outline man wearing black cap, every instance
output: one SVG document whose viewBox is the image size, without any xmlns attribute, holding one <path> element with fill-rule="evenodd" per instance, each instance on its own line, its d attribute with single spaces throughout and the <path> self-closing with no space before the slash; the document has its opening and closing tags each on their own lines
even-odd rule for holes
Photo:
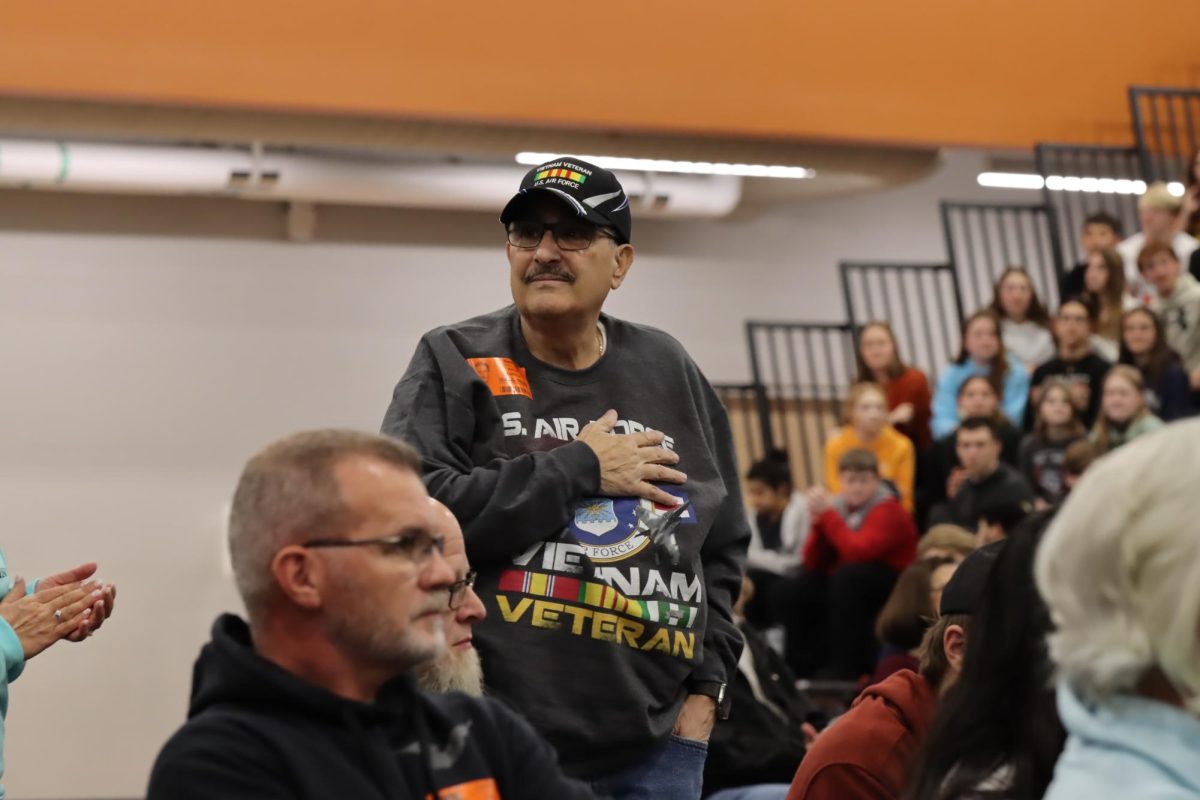
<svg viewBox="0 0 1200 800">
<path fill-rule="evenodd" d="M 502 213 L 514 306 L 425 334 L 394 394 L 382 430 L 418 446 L 428 490 L 460 519 L 488 614 L 474 629 L 489 692 L 516 707 L 556 746 L 567 772 L 592 781 L 608 795 L 698 798 L 708 735 L 717 713 L 726 713 L 725 683 L 735 671 L 742 641 L 730 614 L 749 537 L 726 414 L 709 384 L 678 342 L 660 331 L 616 319 L 600 312 L 608 293 L 622 286 L 634 261 L 629 200 L 614 174 L 577 158 L 562 158 L 532 169 Z"/>
<path fill-rule="evenodd" d="M 961 673 L 971 615 L 978 609 L 988 577 L 1004 542 L 1000 541 L 975 551 L 962 562 L 943 590 L 937 620 L 926 633 L 921 645 L 919 673 L 903 669 L 863 691 L 849 711 L 819 736 L 801 761 L 786 800 L 898 800 L 902 795 L 915 756 L 933 718 L 938 700 Z"/>
</svg>

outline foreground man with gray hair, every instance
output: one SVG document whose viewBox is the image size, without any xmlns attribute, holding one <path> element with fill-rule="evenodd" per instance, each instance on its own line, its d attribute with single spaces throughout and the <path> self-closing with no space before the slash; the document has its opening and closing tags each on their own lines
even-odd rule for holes
<svg viewBox="0 0 1200 800">
<path fill-rule="evenodd" d="M 549 748 L 525 722 L 496 703 L 459 694 L 434 696 L 418 693 L 410 672 L 440 656 L 445 647 L 444 625 L 455 576 L 445 559 L 435 511 L 419 477 L 419 457 L 410 447 L 381 437 L 346 431 L 318 431 L 290 436 L 266 448 L 247 464 L 235 493 L 230 520 L 230 546 L 236 581 L 249 615 L 249 624 L 232 614 L 219 617 L 195 667 L 189 720 L 161 751 L 150 780 L 148 800 L 388 798 L 462 797 L 472 800 L 590 798 L 587 788 L 563 777 Z"/>
<path fill-rule="evenodd" d="M 1049 637 L 1050 654 L 1059 672 L 1058 710 L 1069 737 L 1045 799 L 1053 800 L 1200 797 L 1200 538 L 1195 525 L 1195 482 L 1200 470 L 1200 421 L 1186 421 L 1141 438 L 1095 463 L 1072 491 L 1039 548 L 1034 575 L 1056 629 Z"/>
</svg>

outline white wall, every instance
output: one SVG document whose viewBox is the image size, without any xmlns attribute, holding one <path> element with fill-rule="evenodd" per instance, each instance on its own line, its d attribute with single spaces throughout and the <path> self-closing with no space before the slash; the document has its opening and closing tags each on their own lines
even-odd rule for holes
<svg viewBox="0 0 1200 800">
<path fill-rule="evenodd" d="M 239 606 L 220 557 L 224 507 L 243 460 L 274 437 L 303 428 L 337 426 L 376 429 L 394 385 L 423 330 L 498 307 L 509 300 L 499 226 L 492 216 L 348 209 L 322 211 L 317 244 L 283 243 L 279 208 L 234 201 L 146 199 L 0 193 L 0 368 L 4 377 L 0 422 L 0 540 L 15 571 L 31 577 L 94 558 L 120 590 L 116 617 L 97 637 L 82 645 L 61 644 L 34 660 L 11 693 L 5 782 L 12 798 L 140 797 L 156 749 L 184 717 L 193 659 L 216 613 Z M 746 317 L 840 319 L 842 310 L 834 266 L 839 259 L 944 259 L 936 202 L 942 197 L 1005 199 L 973 186 L 981 155 L 955 152 L 936 175 L 920 184 L 882 193 L 795 204 L 720 222 L 643 223 L 634 228 L 639 257 L 630 281 L 609 301 L 612 314 L 666 328 L 684 342 L 713 380 L 743 380 L 748 374 L 741 324 Z"/>
</svg>

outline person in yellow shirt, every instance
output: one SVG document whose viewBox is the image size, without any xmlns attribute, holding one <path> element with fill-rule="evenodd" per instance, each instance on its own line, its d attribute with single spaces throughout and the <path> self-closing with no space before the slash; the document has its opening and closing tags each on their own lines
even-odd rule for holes
<svg viewBox="0 0 1200 800">
<path fill-rule="evenodd" d="M 872 382 L 859 382 L 850 387 L 844 406 L 844 426 L 825 443 L 825 482 L 832 493 L 840 493 L 842 489 L 837 467 L 840 457 L 849 450 L 864 449 L 873 452 L 878 460 L 881 477 L 891 482 L 899 492 L 902 506 L 912 513 L 916 458 L 913 442 L 888 423 L 888 415 L 886 395 L 882 387 Z"/>
</svg>

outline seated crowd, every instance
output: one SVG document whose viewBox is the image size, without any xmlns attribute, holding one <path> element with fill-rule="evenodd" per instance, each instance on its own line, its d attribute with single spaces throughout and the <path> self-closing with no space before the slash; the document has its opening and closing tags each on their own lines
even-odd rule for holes
<svg viewBox="0 0 1200 800">
<path fill-rule="evenodd" d="M 1055 633 L 1060 649 L 1044 650 L 1053 617 L 1101 613 L 1068 605 L 1077 587 L 1039 594 L 1033 578 L 1040 541 L 1077 539 L 1087 532 L 1052 523 L 1064 502 L 1078 516 L 1103 513 L 1066 502 L 1093 460 L 1200 410 L 1200 283 L 1185 264 L 1200 271 L 1195 238 L 1177 233 L 1181 202 L 1157 184 L 1140 200 L 1142 231 L 1122 241 L 1119 222 L 1107 214 L 1090 215 L 1084 225 L 1085 260 L 1064 278 L 1059 307 L 1048 312 L 1024 268 L 1010 267 L 997 280 L 992 305 L 966 318 L 960 351 L 931 391 L 927 376 L 903 360 L 891 327 L 881 320 L 858 331 L 858 381 L 848 390 L 842 427 L 827 438 L 822 482 L 803 491 L 789 479 L 786 453 L 772 453 L 746 475 L 754 529 L 747 583 L 763 580 L 771 587 L 748 624 L 777 631 L 786 663 L 810 691 L 807 722 L 824 723 L 811 702 L 834 681 L 854 683 L 860 692 L 851 707 L 811 742 L 792 783 L 788 798 L 1025 798 L 1078 796 L 1075 787 L 1096 785 L 1086 766 L 1115 736 L 1096 727 L 1127 712 L 1131 725 L 1147 723 L 1118 693 L 1187 700 L 1176 679 L 1130 684 L 1067 651 L 1081 633 Z M 1079 737 L 1080 754 L 1051 786 L 1067 737 Z M 1052 692 L 1055 665 L 1066 675 L 1077 660 L 1080 683 Z M 1200 170 L 1186 198 L 1189 220 L 1200 215 Z M 782 537 L 763 538 L 761 530 L 778 530 L 785 516 L 792 529 L 784 563 Z M 1166 724 L 1185 728 L 1195 749 L 1200 726 L 1172 716 Z M 1194 764 L 1179 779 L 1200 797 Z M 1046 560 L 1044 574 L 1084 574 L 1083 564 L 1062 571 Z M 1149 751 L 1139 744 L 1120 757 L 1135 763 Z M 1196 642 L 1184 635 L 1179 645 L 1189 647 L 1194 673 Z M 1116 543 L 1089 544 L 1096 553 Z"/>
</svg>

